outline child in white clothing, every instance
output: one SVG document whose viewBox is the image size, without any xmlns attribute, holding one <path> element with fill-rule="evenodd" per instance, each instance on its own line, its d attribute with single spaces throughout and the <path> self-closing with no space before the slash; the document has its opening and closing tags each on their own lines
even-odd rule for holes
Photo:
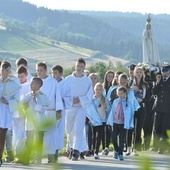
<svg viewBox="0 0 170 170">
<path fill-rule="evenodd" d="M 12 113 L 16 111 L 18 106 L 19 96 L 19 91 L 21 87 L 13 80 L 10 78 L 11 70 L 11 64 L 7 61 L 2 61 L 0 69 L 0 73 L 1 77 L 0 78 L 0 167 L 2 163 L 2 157 L 4 146 L 6 133 L 9 128 L 11 127 L 12 117 Z"/>
<path fill-rule="evenodd" d="M 22 157 L 22 153 L 24 148 L 26 135 L 25 132 L 25 118 L 22 111 L 21 113 L 19 108 L 19 111 L 15 112 L 15 113 L 13 117 L 13 142 L 15 154 L 15 159 L 16 163 L 18 158 L 19 160 L 21 155 Z M 27 73 L 27 68 L 25 66 L 21 65 L 17 70 L 17 75 L 20 82 L 21 90 L 20 88 L 19 97 L 21 101 L 24 98 L 28 92 L 30 92 L 30 83 L 27 79 L 28 71 Z"/>
<path fill-rule="evenodd" d="M 56 125 L 57 134 L 56 143 L 55 161 L 57 162 L 58 158 L 58 150 L 62 150 L 63 148 L 64 143 L 65 129 L 65 110 L 69 110 L 67 109 L 71 108 L 73 101 L 73 97 L 71 92 L 71 88 L 70 87 L 66 81 L 63 76 L 63 70 L 62 66 L 58 65 L 54 65 L 51 69 L 52 73 L 52 77 L 57 80 L 59 89 L 61 94 L 62 99 L 63 107 L 64 108 L 61 113 L 61 119 L 59 119 L 59 121 Z"/>
<path fill-rule="evenodd" d="M 45 124 L 46 120 L 46 116 L 45 112 L 50 103 L 49 100 L 46 95 L 39 90 L 42 85 L 43 85 L 43 81 L 39 78 L 33 78 L 30 85 L 31 88 L 31 92 L 26 95 L 21 102 L 23 103 L 26 115 L 26 147 L 23 157 L 24 155 L 24 159 L 20 161 L 22 163 L 26 165 L 28 165 L 29 164 L 30 156 L 32 150 L 34 139 L 35 131 L 36 133 L 36 141 L 35 141 L 37 145 L 36 144 L 37 158 L 37 164 L 41 163 L 41 158 L 43 143 L 44 133 L 46 130 Z"/>
</svg>

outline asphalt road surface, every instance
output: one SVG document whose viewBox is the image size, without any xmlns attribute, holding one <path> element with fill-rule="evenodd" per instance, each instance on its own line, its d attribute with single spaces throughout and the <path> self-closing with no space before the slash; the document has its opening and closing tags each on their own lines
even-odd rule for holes
<svg viewBox="0 0 170 170">
<path fill-rule="evenodd" d="M 59 169 L 66 170 L 139 170 L 170 170 L 170 154 L 167 153 L 163 154 L 159 154 L 155 152 L 151 151 L 142 151 L 144 152 L 139 152 L 140 156 L 134 156 L 132 155 L 128 156 L 124 156 L 124 161 L 117 160 L 113 158 L 112 157 L 113 152 L 110 152 L 109 155 L 105 156 L 104 155 L 100 155 L 100 159 L 96 160 L 92 157 L 85 157 L 85 159 L 76 161 L 69 160 L 67 157 L 61 156 L 59 157 L 58 164 L 54 165 L 50 164 L 47 163 L 47 159 L 45 157 L 41 165 L 34 165 L 24 166 L 20 164 L 8 163 L 3 163 L 2 167 L 0 167 L 0 170 L 31 170 L 29 169 L 36 170 L 61 170 Z M 149 164 L 149 169 L 148 167 Z"/>
</svg>

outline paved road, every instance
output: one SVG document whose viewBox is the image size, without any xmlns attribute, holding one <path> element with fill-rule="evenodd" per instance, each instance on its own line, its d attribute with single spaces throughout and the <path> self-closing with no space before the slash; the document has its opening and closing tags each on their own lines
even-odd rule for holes
<svg viewBox="0 0 170 170">
<path fill-rule="evenodd" d="M 141 151 L 140 156 L 133 157 L 135 156 L 124 156 L 125 160 L 123 161 L 115 160 L 112 156 L 112 152 L 107 156 L 103 156 L 101 155 L 99 160 L 96 160 L 92 157 L 87 157 L 83 160 L 73 161 L 63 156 L 59 157 L 59 159 L 58 164 L 54 166 L 54 165 L 47 164 L 47 159 L 43 159 L 43 163 L 41 165 L 35 166 L 36 165 L 25 166 L 18 164 L 6 163 L 5 162 L 1 168 L 0 166 L 0 170 L 28 170 L 32 169 L 33 170 L 61 170 L 59 169 L 66 170 L 134 170 L 138 169 L 145 170 L 170 170 L 170 155 L 167 154 L 161 155 L 151 151 L 147 151 L 149 152 L 142 152 Z M 152 165 L 150 169 L 148 169 L 144 166 L 148 164 Z"/>
</svg>

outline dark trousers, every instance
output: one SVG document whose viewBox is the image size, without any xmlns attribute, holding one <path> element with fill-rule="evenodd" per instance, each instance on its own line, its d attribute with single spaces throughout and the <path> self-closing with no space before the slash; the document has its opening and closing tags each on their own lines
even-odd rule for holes
<svg viewBox="0 0 170 170">
<path fill-rule="evenodd" d="M 89 128 L 88 139 L 88 149 L 91 150 L 93 149 L 93 129 L 91 124 Z"/>
<path fill-rule="evenodd" d="M 126 136 L 126 131 L 128 130 L 124 129 L 124 124 L 118 124 L 114 123 L 113 128 L 112 136 L 112 140 L 114 147 L 115 151 L 118 152 L 118 155 L 123 155 L 124 143 Z M 118 135 L 119 137 L 119 146 L 118 143 Z"/>
<path fill-rule="evenodd" d="M 100 126 L 93 126 L 93 149 L 95 149 L 95 154 L 98 154 L 99 150 L 99 149 L 103 135 L 103 133 L 105 125 L 104 124 Z"/>
<path fill-rule="evenodd" d="M 144 147 L 145 149 L 149 149 L 151 139 L 152 135 L 153 128 L 154 118 L 154 111 L 150 110 L 150 112 L 149 113 L 146 109 L 146 113 L 145 115 L 143 128 L 144 134 Z"/>
<path fill-rule="evenodd" d="M 5 140 L 7 129 L 8 128 L 0 128 L 0 161 L 2 158 L 4 148 Z"/>
<path fill-rule="evenodd" d="M 168 138 L 167 134 L 167 130 L 170 130 L 170 113 L 156 112 L 156 116 L 155 125 L 156 139 L 154 139 L 158 141 L 156 142 L 158 147 L 159 148 L 163 150 L 163 151 L 167 149 L 168 144 L 167 143 L 167 138 Z"/>
<path fill-rule="evenodd" d="M 154 114 L 153 130 L 153 149 L 158 150 L 158 146 L 159 140 L 156 134 L 155 126 L 156 120 L 156 111 Z"/>
<path fill-rule="evenodd" d="M 86 130 L 86 134 L 88 146 L 88 150 L 93 150 L 93 128 L 91 124 L 87 123 L 85 124 Z"/>
<path fill-rule="evenodd" d="M 140 108 L 139 109 L 139 110 L 135 112 L 134 119 L 134 129 L 129 129 L 127 133 L 127 146 L 130 147 L 133 142 L 133 148 L 139 151 L 141 150 L 141 144 L 142 140 L 141 137 L 141 133 L 143 125 L 143 122 L 145 114 L 143 107 L 142 107 Z M 134 138 L 132 142 L 132 136 L 134 133 Z"/>
<path fill-rule="evenodd" d="M 134 131 L 134 149 L 135 149 L 139 151 L 141 151 L 141 144 L 142 142 L 141 133 L 143 125 L 143 122 L 145 114 L 143 107 L 142 107 L 140 108 L 139 109 L 139 110 L 135 112 L 134 119 L 134 128 L 135 126 Z"/>
<path fill-rule="evenodd" d="M 128 129 L 126 135 L 126 143 L 127 147 L 131 147 L 132 145 L 132 137 L 134 132 L 134 128 L 132 129 Z"/>
<path fill-rule="evenodd" d="M 105 126 L 103 130 L 102 144 L 102 148 L 105 149 L 105 148 L 109 148 L 110 142 L 111 141 L 112 127 L 110 125 L 106 125 L 105 123 Z"/>
</svg>

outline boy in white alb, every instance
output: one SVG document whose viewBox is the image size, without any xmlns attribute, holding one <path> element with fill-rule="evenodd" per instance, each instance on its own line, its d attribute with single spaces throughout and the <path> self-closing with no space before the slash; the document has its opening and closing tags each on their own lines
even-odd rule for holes
<svg viewBox="0 0 170 170">
<path fill-rule="evenodd" d="M 22 152 L 24 148 L 26 136 L 25 129 L 25 120 L 24 113 L 19 109 L 18 111 L 14 113 L 13 120 L 13 143 L 15 154 L 16 154 L 15 157 L 16 158 L 15 160 L 16 162 L 18 158 L 19 160 L 21 156 L 22 158 Z M 27 81 L 27 77 L 28 73 L 27 72 L 27 68 L 22 65 L 17 69 L 17 75 L 20 81 L 20 84 L 21 88 L 19 94 L 20 101 L 21 100 L 25 97 L 27 93 L 31 91 L 30 88 L 30 82 Z"/>
<path fill-rule="evenodd" d="M 79 153 L 83 152 L 87 150 L 87 146 L 85 130 L 86 109 L 91 102 L 92 101 L 93 93 L 93 89 L 91 80 L 84 73 L 85 66 L 86 64 L 84 60 L 85 59 L 79 58 L 76 63 L 75 70 L 75 72 L 71 75 L 67 77 L 66 76 L 66 80 L 70 86 L 72 91 L 73 97 L 73 102 L 72 107 L 68 110 L 66 112 L 66 129 L 68 133 L 68 144 L 71 149 L 72 147 L 73 152 L 72 156 L 72 160 L 78 160 Z"/>
<path fill-rule="evenodd" d="M 50 126 L 47 130 L 44 135 L 44 153 L 47 154 L 48 154 L 48 163 L 55 163 L 54 156 L 56 150 L 57 140 L 57 134 L 56 125 L 57 121 L 61 118 L 61 110 L 63 110 L 63 105 L 61 96 L 57 81 L 49 75 L 47 73 L 47 65 L 43 62 L 38 62 L 36 65 L 36 70 L 38 77 L 42 79 L 43 83 L 43 85 L 40 90 L 45 94 L 46 94 L 50 101 L 50 105 L 47 110 L 46 113 L 51 125 Z"/>
<path fill-rule="evenodd" d="M 19 95 L 19 91 L 21 87 L 13 80 L 10 79 L 9 76 L 11 72 L 11 64 L 7 61 L 3 61 L 1 62 L 0 73 L 1 77 L 0 78 L 0 167 L 2 164 L 2 157 L 4 146 L 6 133 L 7 131 L 11 126 L 12 117 L 13 117 L 12 113 L 16 111 L 18 107 Z"/>
<path fill-rule="evenodd" d="M 63 148 L 64 141 L 65 129 L 65 110 L 69 109 L 72 105 L 73 101 L 73 99 L 70 86 L 68 84 L 64 78 L 62 77 L 63 75 L 63 68 L 59 65 L 56 65 L 51 68 L 52 73 L 52 77 L 56 79 L 58 83 L 58 84 L 61 94 L 64 110 L 62 112 L 62 116 L 59 122 L 56 126 L 57 131 L 57 144 L 55 156 L 55 159 L 57 162 L 58 158 L 58 150 L 62 150 Z"/>
<path fill-rule="evenodd" d="M 20 163 L 22 163 L 26 165 L 30 164 L 29 163 L 31 151 L 32 151 L 34 142 L 35 142 L 36 146 L 37 156 L 37 161 L 36 163 L 40 164 L 42 159 L 41 157 L 43 145 L 44 132 L 46 131 L 45 123 L 47 118 L 45 112 L 48 107 L 50 104 L 49 100 L 45 94 L 40 91 L 40 87 L 43 85 L 43 81 L 39 78 L 33 78 L 30 85 L 31 89 L 31 92 L 27 93 L 27 94 L 21 101 L 21 102 L 24 106 L 24 110 L 26 118 L 26 145 L 24 154 L 20 161 Z"/>
</svg>

